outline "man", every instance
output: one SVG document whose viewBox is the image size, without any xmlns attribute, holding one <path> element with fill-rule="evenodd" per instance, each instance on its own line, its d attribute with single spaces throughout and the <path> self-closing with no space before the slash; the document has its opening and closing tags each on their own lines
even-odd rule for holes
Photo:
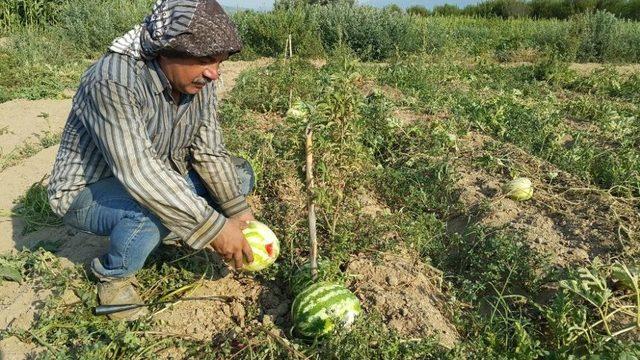
<svg viewBox="0 0 640 360">
<path fill-rule="evenodd" d="M 98 295 L 101 304 L 141 303 L 135 287 L 134 274 L 142 268 L 148 255 L 171 233 L 195 249 L 211 247 L 237 268 L 252 260 L 252 252 L 242 233 L 247 221 L 255 219 L 245 198 L 253 186 L 253 171 L 245 160 L 230 157 L 224 145 L 217 117 L 214 81 L 219 77 L 219 64 L 242 47 L 234 25 L 215 0 L 159 0 L 145 22 L 114 42 L 108 50 L 83 76 L 64 130 L 48 189 L 51 208 L 63 218 L 66 224 L 84 231 L 110 237 L 110 246 L 106 254 L 91 261 L 91 271 L 99 278 Z M 133 319 L 145 314 L 147 309 L 140 309 L 114 314 L 112 318 Z"/>
</svg>

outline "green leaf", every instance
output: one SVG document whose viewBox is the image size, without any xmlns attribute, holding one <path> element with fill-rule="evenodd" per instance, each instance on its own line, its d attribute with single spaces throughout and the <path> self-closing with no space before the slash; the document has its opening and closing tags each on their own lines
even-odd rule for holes
<svg viewBox="0 0 640 360">
<path fill-rule="evenodd" d="M 20 272 L 16 268 L 5 265 L 0 265 L 0 278 L 11 281 L 17 282 L 21 282 L 22 280 L 22 276 Z"/>
<path fill-rule="evenodd" d="M 593 269 L 593 272 L 586 268 L 580 268 L 578 271 L 579 279 L 575 280 L 564 280 L 560 282 L 561 287 L 571 291 L 593 305 L 599 307 L 604 305 L 613 294 L 606 284 L 606 280 L 597 274 L 596 275 L 597 269 Z"/>
<path fill-rule="evenodd" d="M 631 290 L 636 290 L 640 285 L 640 275 L 638 269 L 633 267 L 628 267 L 624 264 L 617 263 L 612 266 L 612 278 L 627 288 Z"/>
</svg>

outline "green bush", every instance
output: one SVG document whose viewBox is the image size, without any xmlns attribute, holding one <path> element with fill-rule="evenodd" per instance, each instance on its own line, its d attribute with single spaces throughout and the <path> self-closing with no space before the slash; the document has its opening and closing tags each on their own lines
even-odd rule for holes
<svg viewBox="0 0 640 360">
<path fill-rule="evenodd" d="M 420 5 L 415 5 L 406 9 L 407 14 L 408 14 L 425 17 L 430 15 L 430 14 L 429 10 L 425 7 Z"/>
<path fill-rule="evenodd" d="M 332 6 L 312 8 L 318 23 L 318 27 L 325 49 L 331 49 L 342 43 L 347 44 L 362 60 L 382 60 L 391 56 L 397 51 L 417 51 L 420 47 L 421 39 L 415 26 L 410 17 L 401 15 L 396 12 L 377 9 L 370 7 L 356 7 L 341 4 Z"/>
<path fill-rule="evenodd" d="M 616 16 L 606 11 L 599 11 L 593 14 L 580 15 L 575 18 L 573 23 L 574 27 L 574 32 L 581 40 L 577 56 L 579 61 L 603 61 L 609 54 L 610 47 L 614 40 L 614 30 L 616 23 Z"/>
<path fill-rule="evenodd" d="M 23 26 L 39 27 L 40 28 L 57 22 L 62 7 L 68 0 L 2 0 L 0 3 L 0 34 L 6 34 L 12 29 Z"/>
<path fill-rule="evenodd" d="M 261 13 L 250 11 L 238 12 L 233 15 L 233 19 L 237 26 L 246 48 L 242 51 L 249 51 L 258 55 L 271 57 L 282 56 L 285 51 L 285 46 L 288 36 L 292 36 L 293 49 L 296 55 L 314 58 L 323 57 L 324 51 L 319 37 L 316 30 L 316 25 L 312 14 L 300 7 L 287 10 L 278 10 L 267 13 Z"/>
<path fill-rule="evenodd" d="M 85 57 L 94 58 L 104 52 L 114 39 L 124 34 L 133 28 L 133 26 L 142 22 L 144 18 L 151 10 L 152 0 L 108 0 L 104 1 L 78 0 L 65 4 L 61 9 L 59 24 L 61 34 L 67 43 L 71 44 Z"/>
</svg>

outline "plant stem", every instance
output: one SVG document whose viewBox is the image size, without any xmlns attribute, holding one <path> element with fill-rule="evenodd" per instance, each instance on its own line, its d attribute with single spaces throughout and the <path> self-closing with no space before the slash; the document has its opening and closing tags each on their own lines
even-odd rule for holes
<svg viewBox="0 0 640 360">
<path fill-rule="evenodd" d="M 310 257 L 311 273 L 313 281 L 316 281 L 317 277 L 317 249 L 316 226 L 316 220 L 313 189 L 314 189 L 313 176 L 313 165 L 312 140 L 313 130 L 310 122 L 306 129 L 306 141 L 305 145 L 306 155 L 306 178 L 307 186 L 308 208 L 308 212 L 310 239 Z"/>
</svg>

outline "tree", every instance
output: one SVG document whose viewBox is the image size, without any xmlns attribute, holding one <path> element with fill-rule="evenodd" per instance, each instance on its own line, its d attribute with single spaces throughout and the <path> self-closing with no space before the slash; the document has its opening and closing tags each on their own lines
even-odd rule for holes
<svg viewBox="0 0 640 360">
<path fill-rule="evenodd" d="M 433 12 L 435 15 L 448 16 L 455 15 L 459 15 L 463 12 L 457 6 L 449 4 L 444 4 L 446 5 L 437 6 L 433 8 Z"/>
<path fill-rule="evenodd" d="M 274 10 L 285 10 L 303 6 L 307 4 L 308 4 L 308 0 L 275 0 L 274 5 Z"/>
<path fill-rule="evenodd" d="M 283 9 L 288 9 L 306 5 L 308 4 L 311 5 L 327 5 L 332 4 L 345 3 L 352 6 L 354 5 L 356 0 L 274 0 L 274 9 L 278 10 Z"/>
<path fill-rule="evenodd" d="M 425 7 L 420 5 L 416 5 L 410 7 L 406 9 L 407 14 L 421 16 L 425 17 L 430 15 L 429 10 Z"/>
<path fill-rule="evenodd" d="M 385 11 L 392 12 L 400 14 L 404 13 L 403 12 L 402 8 L 396 4 L 390 4 L 384 7 L 384 9 Z"/>
<path fill-rule="evenodd" d="M 548 19 L 552 18 L 563 19 L 567 19 L 573 14 L 573 10 L 571 5 L 568 1 L 564 0 L 532 0 L 530 4 L 531 12 L 531 16 L 537 18 L 544 18 Z"/>
<path fill-rule="evenodd" d="M 355 4 L 355 0 L 308 0 L 308 3 L 312 5 L 316 4 L 321 5 L 325 5 L 342 3 L 346 3 L 352 6 Z"/>
</svg>

